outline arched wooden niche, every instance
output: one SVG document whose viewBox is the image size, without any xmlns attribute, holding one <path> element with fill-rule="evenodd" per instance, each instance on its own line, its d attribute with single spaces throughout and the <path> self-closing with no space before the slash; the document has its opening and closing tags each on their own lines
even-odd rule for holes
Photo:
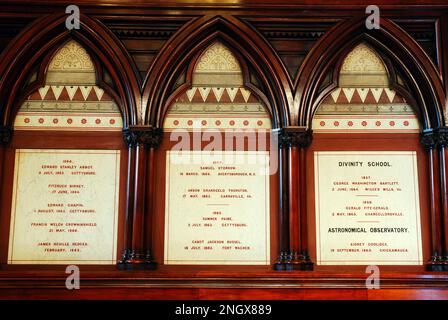
<svg viewBox="0 0 448 320">
<path fill-rule="evenodd" d="M 182 128 L 193 129 L 195 123 L 202 129 L 271 129 L 271 122 L 269 113 L 263 104 L 256 95 L 243 85 L 243 73 L 239 62 L 232 52 L 219 41 L 212 45 L 199 57 L 192 74 L 192 87 L 178 96 L 175 101 L 169 109 L 164 121 L 164 130 L 170 130 Z"/>
<path fill-rule="evenodd" d="M 328 95 L 317 109 L 312 122 L 313 130 L 313 141 L 307 153 L 307 160 L 310 165 L 307 177 L 310 187 L 308 194 L 311 254 L 317 269 L 332 268 L 336 265 L 353 266 L 373 265 L 394 269 L 398 266 L 423 271 L 425 262 L 429 260 L 430 253 L 429 240 L 427 187 L 426 155 L 419 142 L 420 123 L 413 107 L 398 93 L 389 87 L 390 83 L 387 70 L 381 57 L 366 43 L 360 43 L 343 59 L 339 72 L 338 86 Z"/>
<path fill-rule="evenodd" d="M 122 250 L 122 214 L 124 210 L 125 172 L 126 155 L 122 138 L 122 118 L 117 104 L 105 90 L 97 85 L 95 64 L 85 49 L 77 41 L 69 40 L 58 49 L 48 63 L 44 85 L 27 97 L 20 107 L 14 122 L 13 138 L 6 151 L 4 168 L 10 168 L 4 172 L 2 196 L 2 208 L 2 242 L 10 245 L 1 247 L 1 259 L 4 264 L 116 264 L 117 253 Z"/>
<path fill-rule="evenodd" d="M 370 48 L 367 44 L 361 43 L 352 50 L 344 59 L 340 69 L 338 87 L 331 92 L 318 108 L 312 122 L 313 130 L 317 133 L 362 133 L 387 132 L 416 133 L 420 130 L 417 116 L 412 108 L 401 95 L 389 87 L 390 82 L 384 63 L 374 50 Z"/>
<path fill-rule="evenodd" d="M 93 61 L 84 48 L 75 41 L 71 40 L 60 48 L 56 53 L 49 64 L 46 76 L 45 85 L 30 95 L 22 105 L 15 119 L 14 130 L 54 130 L 87 131 L 121 131 L 123 125 L 121 115 L 118 107 L 109 94 L 96 85 L 96 75 Z"/>
<path fill-rule="evenodd" d="M 277 174 L 271 175 L 269 166 L 271 121 L 269 111 L 256 93 L 244 86 L 242 62 L 221 42 L 214 42 L 192 62 L 190 77 L 187 81 L 191 86 L 175 93 L 164 120 L 164 138 L 156 157 L 157 184 L 161 191 L 155 200 L 154 247 L 154 256 L 159 264 L 172 265 L 255 265 L 268 270 L 277 253 L 276 224 L 274 213 L 278 207 Z M 158 231 L 163 226 L 164 233 Z"/>
</svg>

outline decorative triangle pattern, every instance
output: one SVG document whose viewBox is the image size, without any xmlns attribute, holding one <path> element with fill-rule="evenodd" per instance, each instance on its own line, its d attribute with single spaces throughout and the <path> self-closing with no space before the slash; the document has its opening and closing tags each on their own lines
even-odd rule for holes
<svg viewBox="0 0 448 320">
<path fill-rule="evenodd" d="M 176 101 L 180 103 L 258 103 L 258 101 L 254 95 L 252 95 L 250 91 L 244 88 L 240 87 L 231 87 L 233 88 L 225 87 L 193 87 L 182 94 L 178 97 Z M 98 98 L 101 99 L 99 94 L 97 93 Z"/>
<path fill-rule="evenodd" d="M 45 86 L 39 89 L 39 93 L 41 97 L 42 101 L 44 99 L 47 93 L 50 88 L 50 86 Z"/>
<path fill-rule="evenodd" d="M 325 104 L 359 104 L 363 103 L 368 104 L 385 104 L 400 103 L 404 103 L 404 99 L 397 95 L 395 91 L 388 88 L 337 88 L 331 92 L 331 93 L 324 101 Z"/>
<path fill-rule="evenodd" d="M 203 101 L 206 102 L 207 100 L 207 98 L 211 89 L 210 87 L 202 87 L 204 88 L 199 88 L 199 91 L 201 95 Z"/>
<path fill-rule="evenodd" d="M 51 86 L 51 89 L 53 92 L 56 100 L 58 100 L 60 96 L 62 91 L 64 88 L 64 86 Z"/>
<path fill-rule="evenodd" d="M 49 101 L 112 101 L 109 95 L 105 94 L 104 90 L 96 86 L 75 86 L 77 85 L 64 86 L 45 86 L 40 88 L 29 96 L 27 100 L 36 101 L 42 100 Z M 204 91 L 204 96 L 208 95 Z"/>
</svg>

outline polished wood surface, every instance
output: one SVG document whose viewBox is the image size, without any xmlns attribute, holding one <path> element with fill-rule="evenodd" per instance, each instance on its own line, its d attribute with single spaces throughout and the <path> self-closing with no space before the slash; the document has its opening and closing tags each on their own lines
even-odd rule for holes
<svg viewBox="0 0 448 320">
<path fill-rule="evenodd" d="M 381 11 L 381 30 L 365 29 L 365 8 L 371 1 L 317 0 L 276 1 L 234 0 L 207 1 L 117 0 L 79 0 L 81 29 L 68 31 L 65 27 L 67 1 L 0 1 L 0 202 L 0 299 L 50 299 L 321 299 L 448 299 L 448 272 L 443 272 L 448 254 L 448 212 L 445 108 L 448 94 L 448 5 L 447 0 L 395 1 L 378 0 Z M 289 132 L 309 132 L 313 142 L 290 141 L 280 149 L 281 170 L 271 177 L 271 266 L 163 266 L 165 177 L 165 152 L 173 144 L 165 134 L 157 144 L 156 129 L 162 128 L 167 109 L 178 95 L 190 87 L 192 82 L 192 67 L 203 50 L 218 39 L 231 49 L 242 66 L 245 84 L 269 110 L 273 129 L 282 137 Z M 325 267 L 314 265 L 314 270 L 272 271 L 281 253 L 308 255 L 315 261 L 314 182 L 312 152 L 321 150 L 416 150 L 418 155 L 422 232 L 425 266 L 389 266 L 381 268 L 381 290 L 367 290 L 365 286 L 366 273 L 363 266 Z M 118 149 L 122 151 L 118 253 L 122 258 L 121 270 L 116 266 L 81 266 L 81 290 L 72 292 L 65 289 L 65 266 L 19 266 L 6 264 L 7 257 L 14 157 L 15 148 L 57 148 Z M 11 128 L 18 109 L 29 94 L 43 85 L 48 64 L 55 51 L 70 38 L 78 41 L 91 55 L 97 70 L 97 82 L 117 103 L 123 116 L 126 144 L 121 133 L 13 132 Z M 338 84 L 338 72 L 344 57 L 359 41 L 365 41 L 377 51 L 386 65 L 391 87 L 404 97 L 418 113 L 422 134 L 377 134 L 373 135 L 331 134 L 312 134 L 312 118 L 318 105 Z M 157 270 L 132 270 L 141 264 L 153 267 L 157 264 Z M 146 139 L 132 142 L 128 131 Z M 436 265 L 432 272 L 426 269 L 433 261 Z M 398 73 L 404 82 L 397 80 Z"/>
</svg>

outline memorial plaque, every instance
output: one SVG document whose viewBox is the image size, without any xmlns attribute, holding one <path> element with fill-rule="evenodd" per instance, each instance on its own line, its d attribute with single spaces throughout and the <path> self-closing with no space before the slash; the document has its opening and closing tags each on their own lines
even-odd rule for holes
<svg viewBox="0 0 448 320">
<path fill-rule="evenodd" d="M 422 265 L 422 252 L 417 164 L 416 152 L 410 151 L 364 152 L 356 151 L 342 152 L 315 152 L 315 173 L 316 233 L 317 263 L 321 265 Z"/>
<path fill-rule="evenodd" d="M 258 151 L 230 151 L 214 152 L 214 157 L 208 157 L 205 152 L 195 151 L 182 151 L 182 155 L 177 151 L 167 151 L 165 235 L 165 264 L 250 265 L 270 265 L 270 245 L 269 174 L 269 153 Z M 235 161 L 227 161 L 234 156 Z"/>
<path fill-rule="evenodd" d="M 116 256 L 120 154 L 119 150 L 59 150 L 17 149 L 16 154 L 8 261 L 11 264 L 116 264 Z"/>
</svg>

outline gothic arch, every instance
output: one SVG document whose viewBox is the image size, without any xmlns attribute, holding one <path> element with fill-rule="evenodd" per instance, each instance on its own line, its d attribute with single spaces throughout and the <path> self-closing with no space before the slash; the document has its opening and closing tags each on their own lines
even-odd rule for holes
<svg viewBox="0 0 448 320">
<path fill-rule="evenodd" d="M 1 124 L 6 127 L 11 127 L 19 107 L 26 97 L 33 91 L 43 84 L 47 67 L 52 56 L 64 43 L 72 39 L 81 44 L 88 52 L 94 61 L 97 72 L 96 76 L 98 84 L 107 90 L 115 99 L 122 114 L 124 127 L 138 123 L 140 99 L 139 85 L 135 73 L 136 68 L 120 42 L 99 22 L 83 15 L 80 18 L 80 30 L 69 30 L 65 26 L 66 15 L 57 14 L 51 17 L 45 17 L 36 21 L 16 37 L 0 57 L 0 73 L 2 77 L 0 83 L 0 103 L 2 107 L 0 111 Z M 37 72 L 37 80 L 27 86 L 28 77 L 36 70 L 36 65 L 40 66 Z M 110 88 L 104 80 L 104 70 L 110 75 L 114 88 Z M 104 65 L 104 69 L 100 68 L 99 60 Z"/>
<path fill-rule="evenodd" d="M 412 93 L 415 100 L 413 104 L 417 109 L 422 130 L 444 126 L 445 122 L 443 115 L 446 99 L 440 76 L 436 68 L 430 59 L 417 43 L 404 31 L 392 22 L 386 19 L 381 19 L 381 28 L 377 30 L 366 30 L 363 19 L 341 22 L 330 30 L 311 51 L 302 65 L 295 83 L 296 92 L 295 101 L 298 106 L 297 121 L 298 125 L 310 127 L 313 115 L 321 99 L 319 90 L 327 75 L 331 70 L 338 71 L 338 63 L 343 56 L 359 43 L 364 42 L 368 44 L 386 60 L 390 60 L 388 72 L 393 72 L 390 67 L 391 63 L 395 65 L 409 89 L 407 91 Z M 406 91 L 391 80 L 391 87 L 406 96 Z M 338 85 L 333 77 L 333 81 L 327 88 L 327 94 Z"/>
<path fill-rule="evenodd" d="M 163 115 L 164 123 L 163 128 L 169 130 L 183 128 L 188 129 L 192 124 L 194 118 L 203 118 L 201 125 L 211 129 L 222 129 L 226 128 L 239 129 L 271 129 L 272 112 L 269 112 L 269 104 L 265 95 L 254 86 L 243 85 L 250 82 L 248 75 L 247 67 L 241 63 L 242 59 L 238 57 L 222 43 L 217 41 L 205 49 L 188 67 L 186 82 L 177 88 L 169 98 Z M 186 115 L 194 117 L 187 122 Z M 222 117 L 225 119 L 214 119 L 213 117 Z M 197 107 L 202 105 L 203 110 Z M 245 116 L 240 116 L 242 111 Z"/>
<path fill-rule="evenodd" d="M 418 108 L 411 107 L 416 104 L 411 95 L 402 84 L 401 77 L 394 73 L 394 68 L 373 49 L 363 41 L 354 47 L 348 54 L 344 54 L 332 74 L 333 82 L 322 89 L 317 98 L 316 102 L 318 106 L 315 110 L 311 124 L 313 131 L 321 133 L 356 132 L 372 133 L 377 132 L 414 133 L 420 131 L 418 116 Z"/>
<path fill-rule="evenodd" d="M 290 124 L 289 110 L 293 100 L 289 76 L 282 62 L 270 46 L 251 28 L 239 20 L 232 17 L 224 17 L 220 16 L 214 17 L 204 16 L 183 27 L 165 44 L 149 71 L 143 86 L 144 123 L 158 127 L 162 126 L 164 115 L 168 106 L 167 102 L 171 93 L 170 91 L 182 71 L 191 61 L 195 57 L 214 42 L 219 41 L 229 47 L 236 56 L 243 57 L 253 67 L 266 91 L 265 93 L 271 110 L 273 128 L 283 127 Z M 245 86 L 252 86 L 246 77 Z"/>
<path fill-rule="evenodd" d="M 70 39 L 51 56 L 50 62 L 41 64 L 41 71 L 37 72 L 32 76 L 33 84 L 28 86 L 32 88 L 42 81 L 36 78 L 43 78 L 43 85 L 27 96 L 16 114 L 14 122 L 14 130 L 53 130 L 76 131 L 121 131 L 123 128 L 122 115 L 116 102 L 120 100 L 109 86 L 104 89 L 97 85 L 98 72 L 99 68 L 86 50 L 77 41 Z"/>
</svg>

